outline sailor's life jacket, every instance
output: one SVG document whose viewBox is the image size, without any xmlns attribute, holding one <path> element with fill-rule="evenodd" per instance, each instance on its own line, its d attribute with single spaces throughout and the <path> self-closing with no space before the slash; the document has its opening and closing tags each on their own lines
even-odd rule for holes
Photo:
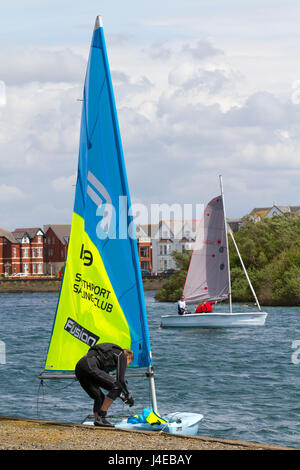
<svg viewBox="0 0 300 470">
<path fill-rule="evenodd" d="M 133 424 L 144 423 L 148 423 L 152 425 L 159 425 L 168 423 L 168 420 L 167 420 L 163 418 L 157 413 L 152 409 L 144 408 L 142 414 L 135 415 L 128 418 L 126 422 Z"/>
<path fill-rule="evenodd" d="M 201 304 L 199 305 L 196 310 L 195 313 L 202 313 L 209 312 L 213 311 L 213 309 L 212 305 L 214 305 L 214 302 L 207 302 L 203 304 Z"/>
</svg>

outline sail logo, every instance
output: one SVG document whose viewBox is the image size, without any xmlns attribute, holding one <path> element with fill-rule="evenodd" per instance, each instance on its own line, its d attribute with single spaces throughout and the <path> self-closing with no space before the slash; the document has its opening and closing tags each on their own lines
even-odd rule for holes
<svg viewBox="0 0 300 470">
<path fill-rule="evenodd" d="M 80 256 L 80 259 L 82 259 L 85 266 L 89 266 L 92 265 L 93 261 L 93 256 L 91 252 L 92 251 L 86 250 L 84 248 L 84 244 L 82 244 Z"/>
<path fill-rule="evenodd" d="M 105 239 L 115 233 L 115 225 L 113 222 L 113 217 L 114 209 L 111 198 L 108 192 L 102 183 L 95 177 L 91 171 L 88 171 L 87 181 L 88 179 L 87 193 L 91 200 L 95 203 L 97 207 L 96 212 L 96 216 L 102 217 L 100 221 L 96 227 L 96 231 L 97 237 L 101 239 Z"/>
<path fill-rule="evenodd" d="M 79 340 L 85 343 L 90 346 L 90 347 L 95 345 L 99 339 L 99 337 L 95 335 L 91 332 L 80 325 L 70 318 L 68 318 L 64 328 L 66 331 Z"/>
</svg>

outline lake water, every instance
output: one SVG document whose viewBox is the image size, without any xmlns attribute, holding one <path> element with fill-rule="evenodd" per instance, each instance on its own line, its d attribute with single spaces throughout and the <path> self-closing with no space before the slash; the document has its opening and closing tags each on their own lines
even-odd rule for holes
<svg viewBox="0 0 300 470">
<path fill-rule="evenodd" d="M 189 411 L 202 413 L 205 417 L 200 424 L 199 435 L 259 442 L 299 448 L 300 444 L 300 352 L 300 308 L 270 307 L 263 309 L 269 313 L 265 326 L 241 329 L 198 330 L 160 329 L 160 315 L 170 313 L 176 313 L 176 304 L 154 302 L 154 292 L 145 292 L 155 373 L 158 408 L 160 414 L 176 411 Z M 25 294 L 1 294 L 0 329 L 0 414 L 4 415 L 76 422 L 81 422 L 86 415 L 92 413 L 92 402 L 75 380 L 45 381 L 42 388 L 38 377 L 44 366 L 58 295 L 53 293 Z M 134 378 L 129 381 L 129 388 L 135 399 L 135 406 L 129 410 L 134 413 L 142 413 L 142 408 L 151 406 L 147 380 Z M 118 399 L 114 404 L 112 410 L 121 414 L 128 413 L 128 408 Z M 244 310 L 248 308 L 234 305 L 234 309 Z M 221 310 L 224 306 L 216 306 Z"/>
</svg>

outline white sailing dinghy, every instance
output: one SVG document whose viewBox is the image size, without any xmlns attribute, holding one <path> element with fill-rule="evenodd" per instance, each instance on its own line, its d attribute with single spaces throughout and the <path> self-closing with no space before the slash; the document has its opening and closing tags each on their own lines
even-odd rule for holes
<svg viewBox="0 0 300 470">
<path fill-rule="evenodd" d="M 185 327 L 218 328 L 260 326 L 264 325 L 268 314 L 262 311 L 259 302 L 246 270 L 232 232 L 226 221 L 225 207 L 222 177 L 220 176 L 221 195 L 211 200 L 207 205 L 200 223 L 190 263 L 183 293 L 187 304 L 198 304 L 207 301 L 219 302 L 229 299 L 229 312 L 223 312 L 194 313 L 183 315 L 165 315 L 161 317 L 161 327 Z M 233 312 L 232 305 L 228 239 L 226 233 L 229 233 L 236 249 L 243 269 L 256 303 L 257 311 L 249 312 Z"/>
<path fill-rule="evenodd" d="M 39 379 L 75 379 L 74 371 L 78 360 L 86 354 L 90 347 L 98 343 L 115 343 L 124 348 L 133 350 L 134 360 L 130 367 L 144 369 L 135 373 L 129 372 L 126 377 L 147 377 L 149 382 L 152 410 L 157 414 L 157 405 L 149 334 L 141 273 L 133 220 L 131 216 L 131 205 L 121 141 L 101 18 L 97 17 L 93 35 L 84 87 L 77 180 L 73 216 L 67 258 L 44 370 L 40 375 Z M 116 426 L 134 429 L 146 429 L 189 434 L 196 434 L 202 415 L 191 413 L 174 413 L 169 418 L 165 417 L 163 425 L 152 425 L 148 423 L 137 423 L 119 420 Z M 89 417 L 83 422 L 90 423 Z"/>
</svg>

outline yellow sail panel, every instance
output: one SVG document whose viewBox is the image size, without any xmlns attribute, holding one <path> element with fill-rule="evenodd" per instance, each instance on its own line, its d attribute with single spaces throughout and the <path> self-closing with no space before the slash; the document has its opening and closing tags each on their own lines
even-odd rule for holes
<svg viewBox="0 0 300 470">
<path fill-rule="evenodd" d="M 131 337 L 129 327 L 124 314 L 116 296 L 98 250 L 88 236 L 84 229 L 84 219 L 74 212 L 73 215 L 71 235 L 61 292 L 47 358 L 45 369 L 59 371 L 73 371 L 78 360 L 87 352 L 90 347 L 98 342 L 114 342 L 124 348 L 131 348 Z"/>
</svg>

